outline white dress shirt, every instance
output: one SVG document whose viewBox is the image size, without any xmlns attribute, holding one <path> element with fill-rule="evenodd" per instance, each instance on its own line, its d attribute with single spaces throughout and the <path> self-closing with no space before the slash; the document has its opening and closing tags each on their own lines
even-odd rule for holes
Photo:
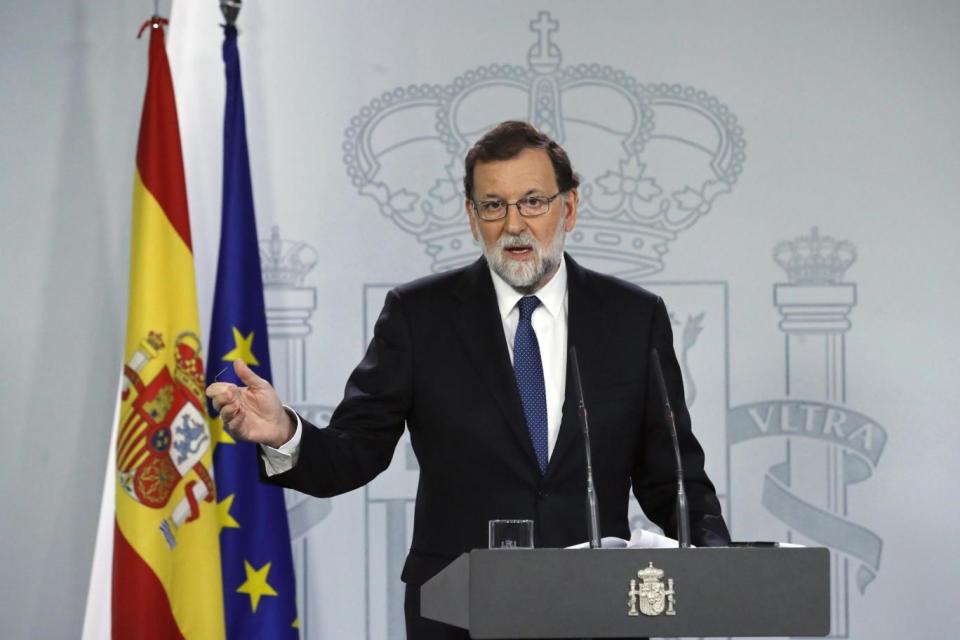
<svg viewBox="0 0 960 640">
<path fill-rule="evenodd" d="M 548 423 L 548 458 L 552 455 L 559 432 L 566 386 L 568 316 L 567 273 L 565 262 L 562 258 L 557 272 L 548 283 L 535 293 L 541 303 L 534 311 L 531 318 L 531 325 L 537 337 L 543 367 Z M 515 335 L 519 321 L 519 309 L 517 305 L 524 294 L 518 292 L 491 269 L 491 273 L 508 351 L 512 364 Z M 292 438 L 278 449 L 261 444 L 261 450 L 267 475 L 272 476 L 289 470 L 297 464 L 302 430 L 302 423 L 298 415 L 291 409 L 285 406 L 286 411 L 295 419 L 296 429 Z"/>
<path fill-rule="evenodd" d="M 559 431 L 565 394 L 567 355 L 568 312 L 567 277 L 565 261 L 561 259 L 560 267 L 550 281 L 534 294 L 542 302 L 534 311 L 531 318 L 531 325 L 536 335 L 540 351 L 544 377 L 548 425 L 548 458 L 552 455 Z M 525 295 L 518 292 L 491 269 L 492 277 L 508 350 L 512 364 L 515 337 L 519 319 L 519 301 Z"/>
</svg>

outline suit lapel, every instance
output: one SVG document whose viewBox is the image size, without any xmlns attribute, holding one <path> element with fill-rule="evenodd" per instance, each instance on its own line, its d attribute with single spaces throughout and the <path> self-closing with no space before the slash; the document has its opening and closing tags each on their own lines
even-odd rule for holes
<svg viewBox="0 0 960 640">
<path fill-rule="evenodd" d="M 591 392 L 590 380 L 602 370 L 608 335 L 603 326 L 603 301 L 593 294 L 589 285 L 589 273 L 567 255 L 568 291 L 568 348 L 576 347 L 588 412 Z M 582 456 L 582 446 L 571 446 L 580 444 L 582 439 L 578 416 L 578 400 L 571 369 L 572 365 L 568 358 L 567 365 L 565 395 L 560 430 L 547 470 L 548 476 L 558 467 L 564 455 L 571 451 L 577 451 Z"/>
<path fill-rule="evenodd" d="M 516 384 L 513 368 L 511 364 L 492 280 L 485 259 L 480 259 L 467 269 L 456 291 L 460 304 L 456 321 L 456 330 L 461 339 L 470 360 L 504 416 L 530 463 L 536 468 L 537 463 Z"/>
</svg>

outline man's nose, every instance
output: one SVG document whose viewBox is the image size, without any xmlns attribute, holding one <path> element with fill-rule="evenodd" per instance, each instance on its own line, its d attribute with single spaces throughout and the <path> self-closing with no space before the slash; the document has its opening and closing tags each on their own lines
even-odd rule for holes
<svg viewBox="0 0 960 640">
<path fill-rule="evenodd" d="M 524 218 L 520 215 L 518 205 L 508 203 L 504 221 L 504 230 L 511 234 L 516 235 L 523 232 L 526 228 L 526 223 Z"/>
</svg>

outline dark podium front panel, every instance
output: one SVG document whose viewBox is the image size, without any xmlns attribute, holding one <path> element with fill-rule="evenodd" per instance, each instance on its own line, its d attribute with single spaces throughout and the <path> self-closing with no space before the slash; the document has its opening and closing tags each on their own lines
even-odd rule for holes
<svg viewBox="0 0 960 640">
<path fill-rule="evenodd" d="M 591 638 L 645 636 L 825 636 L 830 632 L 829 551 L 821 548 L 698 548 L 694 549 L 518 550 L 476 550 L 461 556 L 421 588 L 421 612 L 426 617 L 469 629 L 473 638 Z"/>
</svg>

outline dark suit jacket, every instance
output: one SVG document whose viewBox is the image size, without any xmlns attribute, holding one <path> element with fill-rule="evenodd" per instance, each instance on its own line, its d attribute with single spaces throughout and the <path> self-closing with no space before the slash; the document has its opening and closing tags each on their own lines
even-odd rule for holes
<svg viewBox="0 0 960 640">
<path fill-rule="evenodd" d="M 464 551 L 487 547 L 487 521 L 498 518 L 534 519 L 536 546 L 560 547 L 586 541 L 585 459 L 570 374 L 558 438 L 545 475 L 540 474 L 525 421 L 487 264 L 482 258 L 470 266 L 405 284 L 389 292 L 366 355 L 347 381 L 345 395 L 326 429 L 304 424 L 298 463 L 293 469 L 268 480 L 321 498 L 343 493 L 366 484 L 387 467 L 406 422 L 420 467 L 412 546 L 402 575 L 405 582 L 420 585 Z M 638 286 L 582 268 L 568 256 L 568 341 L 577 348 L 591 428 L 592 450 L 602 534 L 629 538 L 628 503 L 631 487 L 646 515 L 675 538 L 676 462 L 660 401 L 648 365 L 651 346 L 659 350 L 679 434 L 694 545 L 725 544 L 729 539 L 714 488 L 704 472 L 704 455 L 690 428 L 668 315 L 662 300 Z"/>
</svg>

